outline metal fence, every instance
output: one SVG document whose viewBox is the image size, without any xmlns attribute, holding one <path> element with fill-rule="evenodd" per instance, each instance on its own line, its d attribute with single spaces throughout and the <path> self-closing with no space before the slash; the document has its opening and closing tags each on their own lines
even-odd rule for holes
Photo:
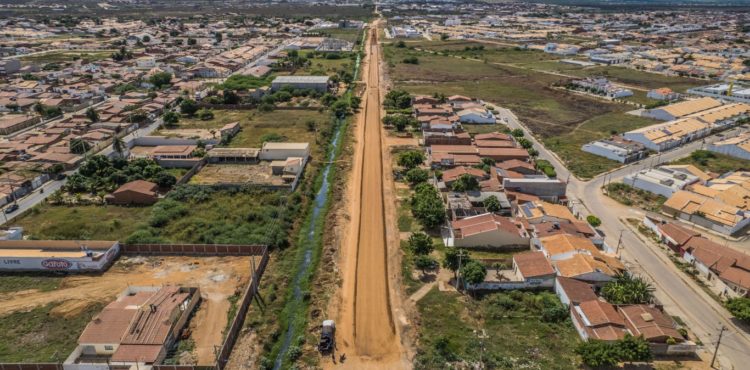
<svg viewBox="0 0 750 370">
<path fill-rule="evenodd" d="M 125 255 L 183 255 L 206 256 L 236 255 L 241 256 L 263 255 L 267 253 L 265 245 L 240 245 L 218 244 L 123 244 L 121 247 L 121 253 Z"/>
<path fill-rule="evenodd" d="M 223 370 L 229 359 L 232 350 L 236 342 L 244 323 L 249 307 L 257 293 L 259 288 L 259 282 L 268 263 L 269 259 L 269 255 L 266 247 L 260 261 L 255 269 L 251 280 L 247 287 L 241 300 L 236 314 L 230 326 L 223 344 L 219 353 L 218 360 L 216 365 L 219 370 Z"/>
</svg>

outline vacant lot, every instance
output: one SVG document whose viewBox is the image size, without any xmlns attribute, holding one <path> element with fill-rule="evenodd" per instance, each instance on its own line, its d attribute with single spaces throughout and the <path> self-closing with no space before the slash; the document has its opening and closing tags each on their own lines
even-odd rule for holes
<svg viewBox="0 0 750 370">
<path fill-rule="evenodd" d="M 13 221 L 12 226 L 23 226 L 25 235 L 40 239 L 108 240 L 122 240 L 139 228 L 144 226 L 144 222 L 150 211 L 150 207 L 132 207 L 92 205 L 82 206 L 57 206 L 42 204 Z"/>
<path fill-rule="evenodd" d="M 585 67 L 562 63 L 555 61 L 545 61 L 527 64 L 527 67 L 535 70 L 555 72 L 580 77 L 589 77 L 602 76 L 606 77 L 612 81 L 644 89 L 651 89 L 664 87 L 668 87 L 679 92 L 684 92 L 689 88 L 705 85 L 705 81 L 696 79 L 679 77 L 647 72 L 620 66 L 597 66 Z"/>
<path fill-rule="evenodd" d="M 750 170 L 750 161 L 741 159 L 726 155 L 705 150 L 696 150 L 689 156 L 675 161 L 670 164 L 690 164 L 695 166 L 704 171 L 722 174 L 730 171 L 745 170 Z"/>
<path fill-rule="evenodd" d="M 551 149 L 557 153 L 577 176 L 587 178 L 619 166 L 617 162 L 582 152 L 579 147 L 591 140 L 605 138 L 614 133 L 619 133 L 654 123 L 655 121 L 625 114 L 632 106 L 610 102 L 554 88 L 552 85 L 566 78 L 538 72 L 519 66 L 499 65 L 427 53 L 411 49 L 387 45 L 385 54 L 390 65 L 390 77 L 396 87 L 418 94 L 432 94 L 438 92 L 448 95 L 457 94 L 480 98 L 510 109 Z M 545 53 L 512 49 L 492 50 L 493 55 L 516 61 L 526 58 L 545 58 Z M 408 56 L 416 56 L 420 62 L 416 65 L 401 62 Z M 467 126 L 471 132 L 485 132 L 483 127 Z"/>
<path fill-rule="evenodd" d="M 295 72 L 296 75 L 335 75 L 340 72 L 351 72 L 356 61 L 353 53 L 344 52 L 342 53 L 331 53 L 331 55 L 338 55 L 338 58 L 327 57 L 326 54 L 318 54 L 313 56 L 310 52 L 302 51 L 300 54 L 308 57 L 310 61 L 309 65 Z"/>
<path fill-rule="evenodd" d="M 75 346 L 76 340 L 89 320 L 129 285 L 146 286 L 171 284 L 200 288 L 203 300 L 191 323 L 193 329 L 192 338 L 196 343 L 196 354 L 200 365 L 213 363 L 213 346 L 221 344 L 222 332 L 226 326 L 230 304 L 229 300 L 239 288 L 247 284 L 250 274 L 250 257 L 122 257 L 103 275 L 71 275 L 63 278 L 56 289 L 36 289 L 32 285 L 22 293 L 0 293 L 0 361 L 46 361 L 63 360 Z M 0 277 L 1 283 L 7 277 Z"/>
<path fill-rule="evenodd" d="M 51 52 L 40 54 L 29 55 L 18 57 L 22 62 L 29 63 L 55 63 L 70 62 L 81 59 L 84 64 L 110 58 L 113 51 L 89 52 L 80 52 L 58 51 Z"/>
<path fill-rule="evenodd" d="M 498 104 L 514 111 L 534 132 L 548 136 L 552 136 L 569 132 L 571 128 L 592 117 L 619 110 L 625 110 L 622 106 L 552 88 L 551 84 L 564 80 L 564 78 L 513 67 L 490 64 L 457 58 L 423 53 L 418 51 L 394 47 L 385 47 L 385 54 L 391 66 L 390 77 L 395 86 L 419 94 L 432 94 L 438 91 L 447 95 L 459 94 L 475 97 Z M 417 56 L 420 64 L 408 64 L 400 62 L 408 56 Z"/>
<path fill-rule="evenodd" d="M 580 339 L 568 318 L 558 322 L 544 322 L 541 315 L 542 307 L 561 305 L 557 297 L 548 292 L 535 293 L 525 292 L 493 293 L 478 299 L 471 299 L 454 292 L 442 292 L 435 287 L 417 304 L 420 315 L 418 354 L 415 363 L 416 369 L 447 369 L 462 361 L 477 365 L 481 363 L 487 368 L 508 369 L 528 368 L 533 369 L 578 369 L 578 360 L 573 350 Z M 482 331 L 487 335 L 481 339 Z"/>
<path fill-rule="evenodd" d="M 310 32 L 318 32 L 328 37 L 344 40 L 355 43 L 361 40 L 363 29 L 343 28 L 336 28 L 334 29 L 315 29 Z"/>
<path fill-rule="evenodd" d="M 88 306 L 76 313 L 63 316 L 55 312 L 56 304 L 49 304 L 11 313 L 0 317 L 0 362 L 63 362 L 76 346 L 78 337 L 92 317 L 98 313 L 104 305 L 103 303 L 96 303 Z"/>
<path fill-rule="evenodd" d="M 308 128 L 308 121 L 314 122 L 314 129 L 322 130 L 330 125 L 330 117 L 328 113 L 315 110 L 283 110 L 279 109 L 271 112 L 247 111 L 242 112 L 240 122 L 242 129 L 230 142 L 230 147 L 251 147 L 260 148 L 263 142 L 268 139 L 270 135 L 278 135 L 283 141 L 292 142 L 308 142 L 312 145 L 313 151 L 322 154 L 322 150 L 316 150 L 316 133 Z"/>
<path fill-rule="evenodd" d="M 679 92 L 683 92 L 689 88 L 706 84 L 706 82 L 698 79 L 679 77 L 647 72 L 620 66 L 605 66 L 601 65 L 586 67 L 571 64 L 561 63 L 562 59 L 586 59 L 576 56 L 565 57 L 548 54 L 537 50 L 528 50 L 494 45 L 490 43 L 466 42 L 459 40 L 450 40 L 448 41 L 422 41 L 415 43 L 408 43 L 408 46 L 462 57 L 482 60 L 491 63 L 497 63 L 510 64 L 516 67 L 539 71 L 557 73 L 571 76 L 584 77 L 604 76 L 613 81 L 643 89 L 651 89 L 663 87 L 668 87 Z"/>
<path fill-rule="evenodd" d="M 221 183 L 244 184 L 255 184 L 280 186 L 285 184 L 281 176 L 272 174 L 272 169 L 269 161 L 264 161 L 257 164 L 210 164 L 205 166 L 194 176 L 189 181 L 190 184 L 204 185 L 213 185 Z"/>
<path fill-rule="evenodd" d="M 581 146 L 594 140 L 608 137 L 615 134 L 620 134 L 627 131 L 657 123 L 655 120 L 635 116 L 619 112 L 613 112 L 591 118 L 576 126 L 568 133 L 543 138 L 544 146 L 555 152 L 566 164 L 573 173 L 582 178 L 590 178 L 598 174 L 622 165 L 615 161 L 581 151 Z"/>
</svg>

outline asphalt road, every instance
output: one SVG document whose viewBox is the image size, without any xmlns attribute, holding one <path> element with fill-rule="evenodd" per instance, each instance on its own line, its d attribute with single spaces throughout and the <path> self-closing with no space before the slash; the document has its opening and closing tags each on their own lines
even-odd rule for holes
<svg viewBox="0 0 750 370">
<path fill-rule="evenodd" d="M 656 289 L 655 297 L 662 302 L 669 313 L 681 317 L 704 344 L 704 349 L 712 354 L 721 325 L 727 326 L 728 330 L 722 339 L 718 358 L 721 368 L 732 369 L 744 369 L 750 362 L 750 339 L 746 331 L 736 325 L 730 314 L 668 260 L 662 251 L 654 249 L 625 227 L 622 219 L 636 214 L 632 208 L 624 206 L 605 196 L 600 189 L 606 177 L 607 181 L 616 180 L 632 172 L 683 157 L 707 144 L 722 139 L 715 135 L 706 139 L 705 143 L 698 141 L 621 168 L 588 181 L 582 181 L 571 175 L 559 159 L 536 140 L 508 109 L 498 108 L 499 116 L 511 129 L 521 128 L 540 154 L 539 158 L 549 160 L 556 169 L 559 179 L 568 180 L 568 195 L 575 211 L 584 217 L 589 214 L 594 214 L 603 221 L 599 229 L 605 234 L 607 243 L 612 246 L 621 245 L 621 258 L 629 269 L 644 276 L 650 280 Z M 722 133 L 727 138 L 749 130 L 741 127 Z"/>
</svg>

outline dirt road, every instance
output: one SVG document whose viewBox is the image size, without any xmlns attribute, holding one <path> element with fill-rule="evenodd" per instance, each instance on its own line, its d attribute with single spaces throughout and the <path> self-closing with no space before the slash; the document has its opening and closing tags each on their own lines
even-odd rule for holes
<svg viewBox="0 0 750 370">
<path fill-rule="evenodd" d="M 342 243 L 341 260 L 343 283 L 337 329 L 337 354 L 346 354 L 346 360 L 343 364 L 330 361 L 324 363 L 326 368 L 379 369 L 398 369 L 410 367 L 394 322 L 389 281 L 388 256 L 384 198 L 384 178 L 381 128 L 380 51 L 377 42 L 377 27 L 373 27 L 370 31 L 363 68 L 366 85 L 363 108 L 355 128 L 356 143 L 352 176 L 348 189 L 350 222 L 346 227 L 348 231 Z"/>
<path fill-rule="evenodd" d="M 51 304 L 58 304 L 51 312 L 62 319 L 78 315 L 94 302 L 108 303 L 118 295 L 128 286 L 157 286 L 169 284 L 200 287 L 202 302 L 190 323 L 198 364 L 205 365 L 214 363 L 214 345 L 220 345 L 223 338 L 222 332 L 227 324 L 229 306 L 228 298 L 233 295 L 238 288 L 247 284 L 250 274 L 249 257 L 171 257 L 123 257 L 107 271 L 101 275 L 71 275 L 64 278 L 57 290 L 44 292 L 34 289 L 22 291 L 0 294 L 0 315 L 6 315 L 13 312 L 29 310 L 35 307 Z"/>
</svg>

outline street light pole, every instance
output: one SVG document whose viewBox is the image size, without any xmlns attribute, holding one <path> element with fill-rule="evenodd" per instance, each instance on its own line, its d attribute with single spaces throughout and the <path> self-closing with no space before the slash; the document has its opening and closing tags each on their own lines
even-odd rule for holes
<svg viewBox="0 0 750 370">
<path fill-rule="evenodd" d="M 723 334 L 727 328 L 723 325 L 722 325 L 720 329 L 720 332 L 718 338 L 712 358 L 710 366 L 712 368 L 714 368 L 715 361 L 718 353 L 718 351 L 721 341 Z"/>
</svg>

